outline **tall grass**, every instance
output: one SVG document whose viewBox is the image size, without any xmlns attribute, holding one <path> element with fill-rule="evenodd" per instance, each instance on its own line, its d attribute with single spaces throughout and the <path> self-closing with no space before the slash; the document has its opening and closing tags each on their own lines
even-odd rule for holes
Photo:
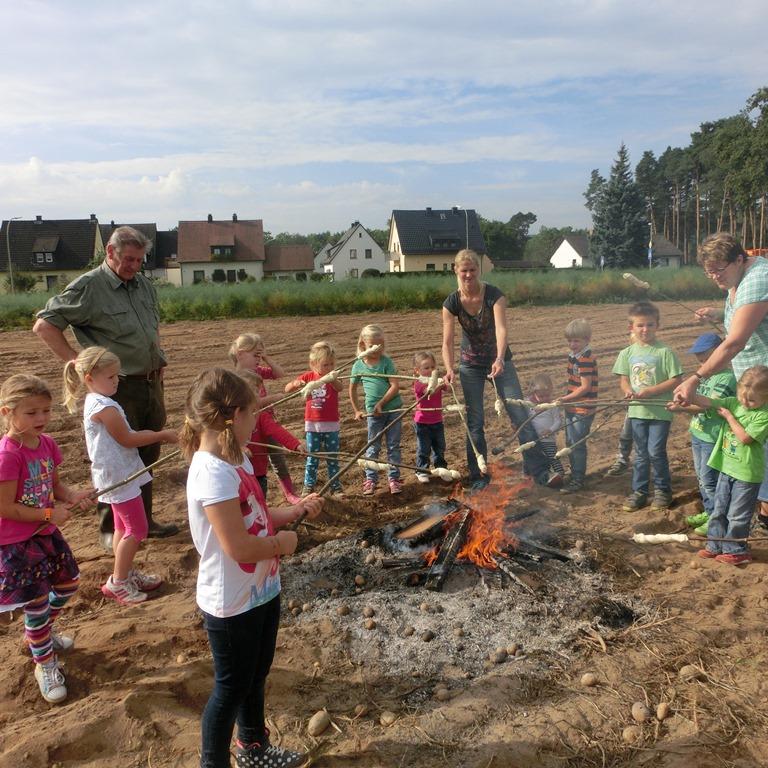
<svg viewBox="0 0 768 768">
<path fill-rule="evenodd" d="M 415 309 L 437 309 L 456 285 L 453 275 L 417 276 L 401 278 L 375 278 L 334 283 L 316 282 L 267 282 L 230 285 L 202 284 L 179 288 L 164 286 L 159 289 L 161 317 L 164 322 L 289 315 L 305 316 Z M 504 290 L 510 305 L 556 305 L 630 302 L 646 296 L 652 299 L 663 299 L 656 289 L 672 299 L 722 299 L 723 295 L 698 267 L 678 269 L 636 270 L 637 277 L 651 283 L 651 290 L 646 292 L 625 281 L 619 271 L 555 270 L 547 272 L 489 272 L 482 278 Z M 0 329 L 31 327 L 36 311 L 42 308 L 49 296 L 41 293 L 0 296 Z"/>
</svg>

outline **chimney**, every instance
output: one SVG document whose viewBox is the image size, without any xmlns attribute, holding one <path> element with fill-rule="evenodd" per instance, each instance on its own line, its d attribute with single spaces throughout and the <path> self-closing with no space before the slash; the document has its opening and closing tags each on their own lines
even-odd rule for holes
<svg viewBox="0 0 768 768">
<path fill-rule="evenodd" d="M 91 213 L 90 216 L 90 221 L 96 221 L 96 215 L 93 213 Z"/>
<path fill-rule="evenodd" d="M 454 215 L 458 215 L 458 208 L 457 206 L 453 206 L 452 208 L 452 212 Z"/>
<path fill-rule="evenodd" d="M 35 223 L 42 223 L 42 216 L 40 215 L 36 215 L 36 219 Z"/>
<path fill-rule="evenodd" d="M 232 215 L 232 220 L 233 222 L 237 222 L 238 220 L 237 215 L 238 214 L 234 213 Z"/>
<path fill-rule="evenodd" d="M 359 220 L 354 220 L 356 221 L 353 221 L 351 226 L 353 227 L 359 225 Z"/>
<path fill-rule="evenodd" d="M 114 228 L 115 227 L 115 223 L 113 219 L 112 221 L 111 219 L 110 226 Z"/>
<path fill-rule="evenodd" d="M 212 214 L 209 213 L 207 217 L 207 221 L 212 224 L 213 220 Z"/>
<path fill-rule="evenodd" d="M 432 208 L 430 207 L 426 207 L 426 214 L 427 216 L 431 216 L 432 212 Z"/>
</svg>

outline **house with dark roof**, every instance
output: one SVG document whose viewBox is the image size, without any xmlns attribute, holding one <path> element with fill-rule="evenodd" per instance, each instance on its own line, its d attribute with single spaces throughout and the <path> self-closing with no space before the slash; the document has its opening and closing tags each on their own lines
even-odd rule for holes
<svg viewBox="0 0 768 768">
<path fill-rule="evenodd" d="M 178 232 L 177 262 L 181 273 L 180 284 L 185 285 L 207 281 L 237 283 L 250 279 L 261 280 L 264 276 L 265 251 L 263 225 L 262 220 L 239 220 L 235 213 L 230 220 L 216 220 L 209 214 L 206 221 L 179 221 Z"/>
<path fill-rule="evenodd" d="M 89 269 L 93 262 L 104 255 L 104 245 L 95 213 L 87 219 L 44 220 L 39 214 L 34 220 L 3 220 L 0 233 L 0 290 L 7 291 L 6 282 L 12 273 L 15 284 L 17 277 L 34 278 L 34 290 L 53 291 Z"/>
<path fill-rule="evenodd" d="M 458 251 L 468 247 L 481 256 L 483 271 L 490 271 L 494 267 L 488 255 L 476 212 L 471 209 L 462 209 L 455 207 L 448 209 L 434 209 L 428 207 L 422 210 L 393 210 L 390 222 L 388 253 L 391 272 L 452 271 L 453 261 Z"/>
<path fill-rule="evenodd" d="M 332 281 L 337 281 L 360 278 L 367 274 L 373 276 L 388 271 L 388 261 L 387 256 L 368 231 L 359 221 L 354 221 L 349 228 L 335 244 L 327 244 L 321 251 L 325 256 L 320 264 L 315 258 L 315 271 L 331 275 Z"/>
<path fill-rule="evenodd" d="M 307 244 L 301 245 L 285 245 L 274 243 L 268 243 L 265 247 L 265 260 L 263 266 L 264 277 L 269 277 L 279 280 L 307 280 L 314 270 L 314 256 L 311 246 Z"/>
<path fill-rule="evenodd" d="M 554 268 L 594 268 L 594 264 L 592 260 L 589 256 L 589 240 L 587 235 L 583 234 L 569 234 L 564 236 L 562 241 L 548 261 Z"/>
<path fill-rule="evenodd" d="M 661 234 L 655 233 L 652 237 L 652 254 L 654 267 L 665 267 L 680 268 L 683 258 L 683 252 L 678 248 L 669 240 Z"/>
</svg>

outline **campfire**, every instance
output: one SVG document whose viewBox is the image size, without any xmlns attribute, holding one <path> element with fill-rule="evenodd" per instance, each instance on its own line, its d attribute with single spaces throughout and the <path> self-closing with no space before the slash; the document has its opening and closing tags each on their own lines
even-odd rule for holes
<svg viewBox="0 0 768 768">
<path fill-rule="evenodd" d="M 531 591 L 531 584 L 526 581 L 524 559 L 536 561 L 546 556 L 564 561 L 573 559 L 573 555 L 550 544 L 536 540 L 526 533 L 521 522 L 537 514 L 537 509 L 514 510 L 520 493 L 532 487 L 530 480 L 516 481 L 509 469 L 497 468 L 494 483 L 482 491 L 471 494 L 464 494 L 430 505 L 422 516 L 394 532 L 394 541 L 413 542 L 412 547 L 422 547 L 428 543 L 435 543 L 419 558 L 390 558 L 383 561 L 383 567 L 418 567 L 408 575 L 407 584 L 422 585 L 431 590 L 441 590 L 455 563 L 474 564 L 483 578 L 494 578 L 503 580 L 505 576 L 527 591 Z"/>
</svg>

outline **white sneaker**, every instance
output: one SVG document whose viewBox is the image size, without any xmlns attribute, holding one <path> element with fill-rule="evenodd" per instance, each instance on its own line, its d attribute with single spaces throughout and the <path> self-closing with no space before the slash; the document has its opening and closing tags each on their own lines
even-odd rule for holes
<svg viewBox="0 0 768 768">
<path fill-rule="evenodd" d="M 140 604 L 147 600 L 147 594 L 139 590 L 133 580 L 129 578 L 124 582 L 120 583 L 115 583 L 111 575 L 106 583 L 101 587 L 101 591 L 104 596 L 115 600 L 122 605 L 129 605 Z"/>
<path fill-rule="evenodd" d="M 417 472 L 416 475 L 417 480 L 421 483 L 422 483 L 426 484 L 430 482 L 430 477 L 428 474 Z"/>
<path fill-rule="evenodd" d="M 139 591 L 144 592 L 150 592 L 160 587 L 163 583 L 163 579 L 155 574 L 145 574 L 133 568 L 129 573 L 128 577 L 134 584 Z"/>
<path fill-rule="evenodd" d="M 51 629 L 52 646 L 54 651 L 59 652 L 71 650 L 74 646 L 74 639 L 68 636 L 60 634 Z"/>
<path fill-rule="evenodd" d="M 57 661 L 54 660 L 46 664 L 35 664 L 35 669 L 34 674 L 39 686 L 40 692 L 46 702 L 53 704 L 60 703 L 66 699 L 67 693 L 64 676 L 60 669 Z"/>
</svg>

